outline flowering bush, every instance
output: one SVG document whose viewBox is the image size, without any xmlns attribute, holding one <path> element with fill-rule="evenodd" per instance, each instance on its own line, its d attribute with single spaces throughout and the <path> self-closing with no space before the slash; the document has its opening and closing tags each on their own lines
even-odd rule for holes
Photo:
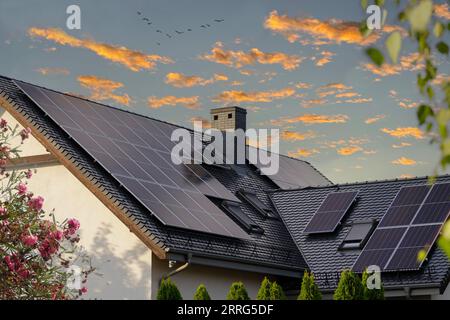
<svg viewBox="0 0 450 320">
<path fill-rule="evenodd" d="M 18 132 L 17 128 L 11 128 L 3 118 L 0 123 L 0 299 L 72 299 L 77 298 L 87 291 L 85 284 L 89 273 L 93 270 L 87 257 L 77 244 L 80 239 L 78 233 L 80 223 L 75 219 L 70 219 L 61 223 L 57 222 L 53 213 L 44 213 L 43 208 L 44 198 L 35 195 L 28 190 L 27 180 L 32 178 L 33 171 L 29 170 L 24 172 L 8 172 L 6 165 L 19 157 L 19 148 L 11 145 L 15 139 L 26 140 L 29 136 L 31 130 L 27 129 Z"/>
</svg>

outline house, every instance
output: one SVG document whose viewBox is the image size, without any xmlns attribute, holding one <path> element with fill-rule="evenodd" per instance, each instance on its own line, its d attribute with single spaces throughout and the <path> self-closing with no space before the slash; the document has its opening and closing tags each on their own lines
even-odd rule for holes
<svg viewBox="0 0 450 320">
<path fill-rule="evenodd" d="M 75 215 L 80 220 L 82 244 L 92 258 L 92 263 L 96 270 L 89 280 L 88 298 L 113 299 L 154 299 L 161 279 L 169 275 L 174 279 L 185 299 L 190 299 L 199 283 L 205 284 L 213 299 L 224 299 L 231 282 L 243 280 L 251 297 L 255 297 L 262 278 L 266 275 L 277 280 L 294 297 L 298 292 L 302 274 L 306 269 L 316 273 L 322 292 L 331 293 L 336 284 L 336 274 L 343 269 L 353 267 L 365 251 L 396 194 L 403 187 L 426 184 L 426 178 L 343 185 L 335 185 L 307 162 L 281 156 L 279 174 L 267 177 L 261 169 L 251 163 L 236 165 L 174 165 L 170 160 L 170 133 L 179 126 L 5 77 L 0 77 L 0 106 L 7 121 L 31 128 L 33 139 L 25 143 L 21 160 L 9 165 L 9 169 L 37 168 L 38 172 L 30 182 L 30 189 L 46 198 L 45 207 L 48 211 L 54 208 L 59 219 Z M 439 248 L 431 246 L 427 261 L 420 265 L 382 273 L 387 295 L 393 297 L 450 298 L 447 290 L 449 263 Z M 338 220 L 328 231 L 304 233 L 316 216 L 320 217 L 320 206 L 336 193 L 351 195 L 330 203 L 346 203 L 334 217 Z M 245 128 L 245 110 L 233 107 L 212 110 L 212 121 L 221 129 Z M 443 224 L 434 222 L 433 236 Z M 450 182 L 450 177 L 439 177 L 439 183 Z M 398 241 L 389 245 L 398 246 Z"/>
</svg>

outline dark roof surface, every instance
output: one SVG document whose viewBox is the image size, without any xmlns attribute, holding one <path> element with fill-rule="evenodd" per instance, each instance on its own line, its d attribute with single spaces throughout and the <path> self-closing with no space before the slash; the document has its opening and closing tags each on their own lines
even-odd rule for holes
<svg viewBox="0 0 450 320">
<path fill-rule="evenodd" d="M 385 213 L 401 187 L 406 186 L 426 184 L 428 178 L 416 178 L 405 180 L 391 180 L 338 185 L 326 187 L 309 188 L 284 191 L 275 191 L 270 193 L 270 197 L 303 255 L 310 269 L 322 279 L 318 282 L 324 288 L 333 288 L 336 284 L 336 279 L 332 277 L 344 269 L 351 269 L 361 250 L 348 250 L 342 251 L 338 249 L 349 230 L 352 222 L 375 219 L 379 221 Z M 357 200 L 342 221 L 342 225 L 333 233 L 318 235 L 307 235 L 302 232 L 328 194 L 336 191 L 359 191 Z M 448 259 L 440 249 L 436 246 L 429 255 L 429 259 L 422 270 L 413 272 L 382 273 L 383 283 L 387 286 L 430 284 L 446 285 L 450 265 Z M 450 182 L 450 175 L 437 178 L 437 182 Z M 329 281 L 324 281 L 325 276 Z"/>
<path fill-rule="evenodd" d="M 112 200 L 120 205 L 133 222 L 166 251 L 193 253 L 195 255 L 206 255 L 223 259 L 237 260 L 242 262 L 299 271 L 307 267 L 304 261 L 281 220 L 266 220 L 254 209 L 246 203 L 242 204 L 243 211 L 264 229 L 264 236 L 253 235 L 251 240 L 241 240 L 218 236 L 204 234 L 187 230 L 164 226 L 141 205 L 135 198 L 119 185 L 117 181 L 97 163 L 55 123 L 47 117 L 43 113 L 29 98 L 25 96 L 9 78 L 0 77 L 0 94 L 8 99 L 17 111 L 25 117 L 34 130 L 38 130 L 71 161 Z M 246 166 L 239 174 L 232 170 L 213 167 L 206 167 L 226 188 L 233 192 L 241 188 L 248 188 L 258 193 L 261 199 L 270 205 L 265 189 L 277 188 L 268 178 L 255 173 L 251 166 Z"/>
</svg>

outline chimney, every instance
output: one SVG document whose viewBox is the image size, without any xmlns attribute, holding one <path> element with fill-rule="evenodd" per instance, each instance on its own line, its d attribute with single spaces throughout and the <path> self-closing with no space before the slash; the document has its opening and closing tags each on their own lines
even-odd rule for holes
<svg viewBox="0 0 450 320">
<path fill-rule="evenodd" d="M 226 107 L 211 109 L 210 113 L 211 115 L 211 127 L 218 130 L 223 131 L 233 131 L 238 129 L 242 129 L 245 133 L 246 129 L 246 117 L 247 111 L 243 108 L 234 106 L 230 107 Z M 224 156 L 229 160 L 233 159 L 232 160 L 234 164 L 241 163 L 245 163 L 245 153 L 246 137 L 242 140 L 235 137 L 233 143 L 234 148 L 233 155 L 235 156 L 227 155 L 226 148 L 226 141 L 224 141 L 223 152 Z"/>
<path fill-rule="evenodd" d="M 213 128 L 220 130 L 234 130 L 239 129 L 246 130 L 246 116 L 247 112 L 245 109 L 235 106 L 227 107 L 211 109 L 210 113 L 211 115 L 211 124 Z"/>
</svg>

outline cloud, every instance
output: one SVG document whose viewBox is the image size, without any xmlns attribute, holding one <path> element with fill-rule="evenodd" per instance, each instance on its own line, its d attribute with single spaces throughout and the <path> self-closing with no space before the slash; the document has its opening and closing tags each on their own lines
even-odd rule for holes
<svg viewBox="0 0 450 320">
<path fill-rule="evenodd" d="M 191 116 L 190 121 L 193 125 L 194 123 L 195 122 L 201 122 L 204 129 L 207 129 L 212 127 L 210 120 L 207 119 L 202 117 L 196 116 L 192 117 Z"/>
<path fill-rule="evenodd" d="M 342 83 L 330 83 L 319 87 L 319 90 L 331 89 L 335 89 L 341 91 L 350 90 L 354 88 L 346 85 Z"/>
<path fill-rule="evenodd" d="M 181 73 L 175 73 L 171 72 L 171 73 L 166 74 L 165 83 L 179 88 L 187 87 L 200 86 L 205 86 L 213 83 L 219 81 L 227 81 L 228 77 L 224 75 L 220 74 L 214 74 L 212 78 L 208 79 L 203 78 L 198 76 L 188 76 Z"/>
<path fill-rule="evenodd" d="M 321 67 L 331 62 L 333 60 L 331 59 L 335 54 L 335 53 L 328 51 L 323 51 L 319 54 L 321 54 L 321 56 L 315 63 L 316 66 Z"/>
<path fill-rule="evenodd" d="M 396 149 L 407 147 L 412 146 L 412 144 L 410 144 L 412 143 L 402 142 L 398 144 L 393 144 L 392 147 Z"/>
<path fill-rule="evenodd" d="M 398 105 L 402 108 L 406 109 L 410 109 L 415 108 L 419 105 L 418 104 L 417 102 L 413 102 L 409 99 L 403 99 L 403 101 L 399 101 Z"/>
<path fill-rule="evenodd" d="M 308 89 L 312 87 L 312 85 L 308 83 L 303 82 L 299 82 L 294 85 L 294 86 L 299 89 Z"/>
<path fill-rule="evenodd" d="M 213 102 L 222 102 L 226 103 L 237 102 L 270 102 L 274 100 L 283 99 L 292 96 L 296 91 L 292 88 L 287 87 L 279 90 L 267 91 L 257 91 L 247 92 L 236 90 L 225 91 L 213 98 Z"/>
<path fill-rule="evenodd" d="M 397 75 L 404 71 L 417 71 L 423 68 L 424 65 L 422 60 L 420 58 L 418 53 L 414 53 L 401 57 L 398 64 L 393 64 L 385 63 L 379 67 L 371 63 L 366 63 L 362 64 L 363 69 L 372 73 L 377 76 L 384 77 L 390 76 Z"/>
<path fill-rule="evenodd" d="M 298 158 L 305 157 L 309 157 L 315 154 L 321 153 L 319 151 L 319 150 L 312 148 L 314 149 L 308 149 L 300 148 L 294 151 L 290 151 L 288 152 L 288 156 Z"/>
<path fill-rule="evenodd" d="M 49 67 L 42 67 L 44 68 L 39 68 L 35 70 L 37 72 L 45 76 L 48 75 L 69 75 L 70 73 L 70 71 L 69 70 L 65 68 Z"/>
<path fill-rule="evenodd" d="M 108 100 L 112 100 L 119 104 L 129 106 L 132 100 L 128 94 L 119 95 L 114 93 L 117 89 L 124 87 L 123 83 L 91 75 L 80 75 L 77 79 L 80 85 L 90 90 L 90 99 L 99 101 Z"/>
<path fill-rule="evenodd" d="M 29 36 L 43 38 L 64 46 L 68 46 L 78 48 L 85 48 L 95 53 L 101 57 L 108 60 L 122 65 L 133 71 L 149 70 L 155 68 L 157 62 L 166 64 L 174 62 L 170 58 L 154 54 L 155 55 L 148 55 L 142 52 L 129 49 L 123 46 L 118 46 L 97 42 L 92 39 L 80 39 L 66 33 L 62 30 L 57 28 L 48 28 L 46 29 L 33 27 L 28 29 Z"/>
<path fill-rule="evenodd" d="M 399 176 L 399 179 L 410 179 L 415 178 L 415 176 L 411 174 L 403 174 Z"/>
<path fill-rule="evenodd" d="M 409 158 L 403 157 L 401 157 L 397 159 L 392 161 L 391 163 L 398 165 L 411 166 L 415 165 L 418 163 L 414 160 Z"/>
<path fill-rule="evenodd" d="M 373 99 L 371 98 L 357 98 L 355 99 L 350 99 L 342 101 L 336 101 L 336 103 L 348 103 L 353 104 L 368 103 L 373 101 Z"/>
<path fill-rule="evenodd" d="M 271 123 L 275 125 L 299 123 L 300 122 L 306 124 L 319 124 L 342 123 L 346 123 L 350 118 L 346 115 L 341 114 L 335 115 L 328 115 L 308 114 L 303 115 L 291 118 L 283 118 L 276 120 L 272 120 Z"/>
<path fill-rule="evenodd" d="M 341 155 L 348 156 L 361 151 L 364 150 L 359 146 L 350 146 L 348 147 L 344 147 L 337 149 L 337 153 Z"/>
<path fill-rule="evenodd" d="M 314 106 L 320 105 L 324 105 L 328 101 L 324 99 L 308 99 L 310 100 L 306 100 L 302 101 L 302 104 L 303 108 L 310 108 Z"/>
<path fill-rule="evenodd" d="M 425 134 L 419 128 L 415 127 L 401 127 L 394 129 L 382 128 L 381 131 L 393 137 L 400 138 L 412 137 L 416 139 L 423 139 L 425 138 Z"/>
<path fill-rule="evenodd" d="M 354 92 L 346 92 L 342 93 L 336 94 L 336 98 L 350 98 L 360 96 L 358 93 Z"/>
<path fill-rule="evenodd" d="M 316 133 L 312 131 L 305 132 L 303 133 L 292 131 L 282 131 L 281 134 L 281 138 L 282 140 L 291 141 L 302 141 L 307 139 L 311 139 L 315 137 L 316 137 Z"/>
<path fill-rule="evenodd" d="M 253 65 L 257 63 L 262 64 L 277 64 L 281 65 L 283 69 L 291 71 L 296 69 L 305 58 L 295 55 L 289 55 L 284 53 L 278 52 L 269 53 L 263 52 L 257 48 L 252 48 L 249 52 L 228 50 L 223 49 L 223 45 L 219 42 L 211 50 L 211 54 L 205 54 L 200 56 L 201 59 L 225 65 L 229 67 L 238 68 L 249 65 Z"/>
<path fill-rule="evenodd" d="M 372 124 L 381 120 L 385 118 L 387 116 L 383 115 L 376 115 L 376 116 L 366 119 L 365 122 L 367 124 Z"/>
<path fill-rule="evenodd" d="M 402 28 L 398 27 L 385 25 L 380 32 L 374 32 L 365 38 L 360 31 L 360 23 L 333 19 L 325 21 L 313 18 L 290 17 L 286 15 L 281 15 L 276 11 L 272 11 L 266 19 L 264 23 L 264 27 L 274 32 L 283 35 L 289 42 L 302 41 L 300 34 L 309 36 L 313 39 L 312 44 L 317 45 L 338 43 L 345 43 L 363 45 L 363 46 L 375 43 L 381 36 L 382 31 L 388 33 Z M 312 41 L 303 40 L 305 45 Z"/>
<path fill-rule="evenodd" d="M 434 12 L 437 17 L 442 18 L 448 20 L 450 20 L 450 12 L 449 7 L 447 3 L 443 3 L 445 4 L 435 4 L 434 7 Z"/>
<path fill-rule="evenodd" d="M 198 109 L 200 105 L 198 101 L 199 100 L 199 96 L 182 97 L 178 97 L 170 95 L 169 96 L 165 96 L 160 98 L 158 98 L 154 96 L 149 97 L 147 101 L 150 108 L 157 109 L 167 105 L 169 106 L 173 106 L 180 105 L 189 109 Z"/>
</svg>

